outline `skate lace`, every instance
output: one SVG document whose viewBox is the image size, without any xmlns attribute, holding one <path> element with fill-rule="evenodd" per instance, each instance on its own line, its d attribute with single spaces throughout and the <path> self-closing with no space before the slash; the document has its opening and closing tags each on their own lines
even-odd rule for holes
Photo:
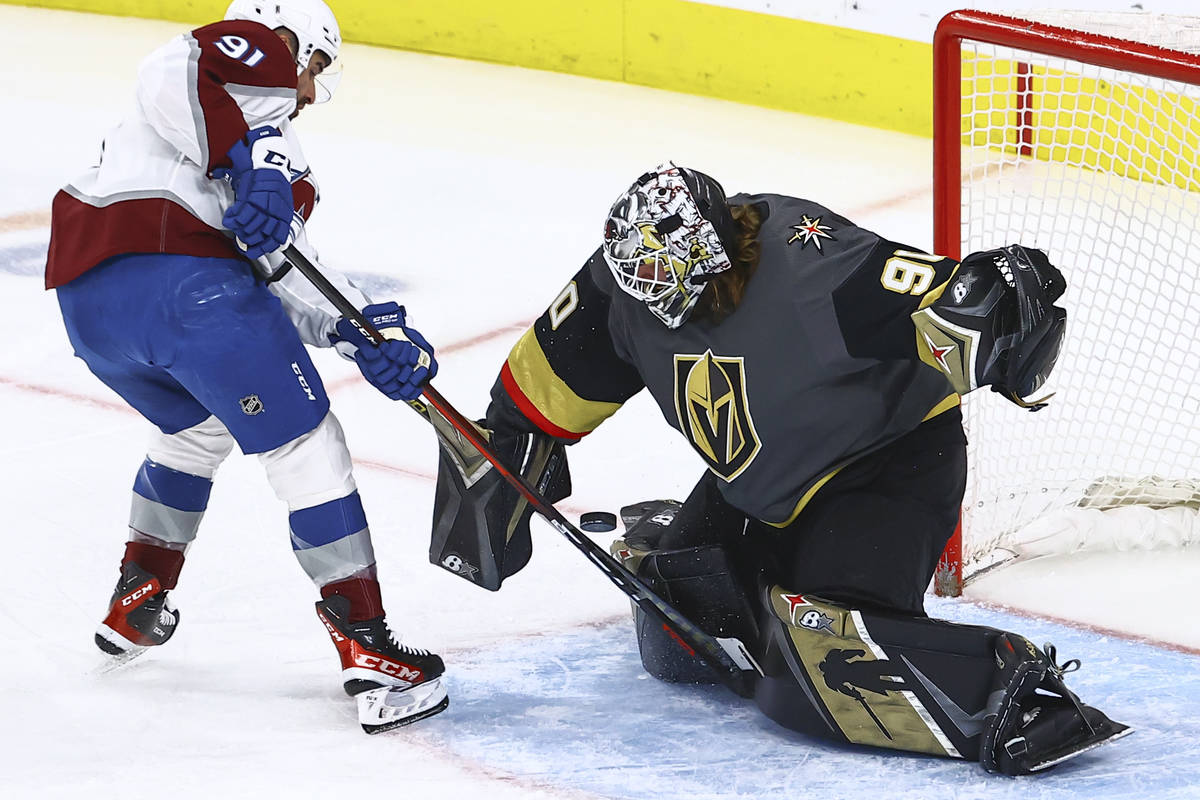
<svg viewBox="0 0 1200 800">
<path fill-rule="evenodd" d="M 400 651 L 408 655 L 427 656 L 431 655 L 431 651 L 426 649 L 410 647 L 401 643 L 401 639 L 397 636 L 388 627 L 387 632 L 387 641 L 394 647 Z"/>
<path fill-rule="evenodd" d="M 1056 646 L 1048 642 L 1043 645 L 1043 650 L 1050 666 L 1050 669 L 1056 677 L 1061 679 L 1064 675 L 1078 670 L 1081 666 L 1081 660 L 1077 658 L 1069 660 L 1058 665 Z"/>
</svg>

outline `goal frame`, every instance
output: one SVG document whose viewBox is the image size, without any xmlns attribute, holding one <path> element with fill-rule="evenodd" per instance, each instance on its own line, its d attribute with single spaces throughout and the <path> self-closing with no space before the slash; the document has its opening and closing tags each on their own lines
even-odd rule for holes
<svg viewBox="0 0 1200 800">
<path fill-rule="evenodd" d="M 962 102 L 961 47 L 964 40 L 993 44 L 1184 83 L 1200 85 L 1200 56 L 1150 45 L 988 12 L 962 10 L 949 13 L 940 20 L 933 37 L 933 175 L 934 253 L 961 260 L 962 226 Z M 963 532 L 961 522 L 941 555 L 934 577 L 935 593 L 946 596 L 960 596 L 963 586 Z M 1019 64 L 1016 79 L 1016 111 L 1020 118 L 1018 147 L 1032 150 L 1034 118 L 1032 107 L 1025 105 L 1033 90 L 1024 86 Z"/>
</svg>

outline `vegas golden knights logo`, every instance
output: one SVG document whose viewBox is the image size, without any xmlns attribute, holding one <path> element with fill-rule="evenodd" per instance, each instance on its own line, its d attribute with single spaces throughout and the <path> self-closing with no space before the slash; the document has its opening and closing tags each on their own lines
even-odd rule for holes
<svg viewBox="0 0 1200 800">
<path fill-rule="evenodd" d="M 702 355 L 675 355 L 675 401 L 680 430 L 702 456 L 716 475 L 730 482 L 747 468 L 759 451 L 760 443 L 749 412 L 743 361 L 742 357 L 718 357 L 707 351 Z"/>
</svg>

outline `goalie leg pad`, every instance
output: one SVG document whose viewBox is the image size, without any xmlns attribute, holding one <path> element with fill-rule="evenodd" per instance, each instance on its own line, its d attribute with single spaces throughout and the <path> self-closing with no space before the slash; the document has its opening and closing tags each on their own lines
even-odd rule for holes
<svg viewBox="0 0 1200 800">
<path fill-rule="evenodd" d="M 985 695 L 993 668 L 985 645 L 995 631 L 964 626 L 960 630 L 925 618 L 897 617 L 892 627 L 888 620 L 821 598 L 773 586 L 767 589 L 763 634 L 766 649 L 760 662 L 765 676 L 758 682 L 755 701 L 766 715 L 786 727 L 829 739 L 947 757 L 974 758 Z M 886 648 L 880 640 L 900 638 L 911 642 L 907 649 Z"/>
<path fill-rule="evenodd" d="M 735 578 L 724 551 L 715 545 L 678 550 L 650 552 L 642 555 L 637 570 L 637 576 L 708 634 L 721 638 L 736 638 L 752 649 L 757 633 L 754 613 L 746 592 Z M 634 618 L 642 664 L 649 674 L 663 681 L 685 683 L 717 683 L 717 677 L 708 666 L 682 646 L 667 628 L 634 605 Z"/>
<path fill-rule="evenodd" d="M 999 667 L 994 691 L 989 699 L 984 730 L 980 746 L 980 761 L 985 770 L 1013 776 L 1041 771 L 1105 743 L 1132 733 L 1130 726 L 1115 722 L 1098 710 L 1083 704 L 1064 684 L 1062 677 L 1076 661 L 1060 667 L 1054 663 L 1051 645 L 1043 652 L 1023 637 L 1006 633 L 995 638 L 996 663 Z"/>
<path fill-rule="evenodd" d="M 1051 644 L 1042 651 L 1021 636 L 984 626 L 963 625 L 921 617 L 865 611 L 773 586 L 768 589 L 762 630 L 763 652 L 759 662 L 764 674 L 757 684 L 755 700 L 764 713 L 785 727 L 836 740 L 980 761 L 985 770 L 1013 775 L 1037 772 L 1132 731 L 1083 703 L 1064 685 L 1063 676 L 1079 662 L 1056 666 Z"/>
<path fill-rule="evenodd" d="M 633 573 L 637 575 L 643 559 L 648 555 L 661 549 L 660 544 L 664 535 L 680 510 L 681 504 L 674 500 L 650 500 L 622 507 L 621 516 L 626 532 L 622 537 L 613 541 L 609 549 L 610 555 L 619 560 Z"/>
</svg>

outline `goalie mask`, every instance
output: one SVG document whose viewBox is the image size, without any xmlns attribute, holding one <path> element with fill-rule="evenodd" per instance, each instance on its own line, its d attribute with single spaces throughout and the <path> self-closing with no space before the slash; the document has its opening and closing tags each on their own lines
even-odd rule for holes
<svg viewBox="0 0 1200 800">
<path fill-rule="evenodd" d="M 727 205 L 724 191 L 718 182 L 703 173 L 679 167 L 669 162 L 641 176 L 612 206 L 605 227 L 603 255 L 619 287 L 629 295 L 643 302 L 669 328 L 676 329 L 686 321 L 709 280 L 732 266 L 727 247 L 735 241 L 736 226 Z"/>
<path fill-rule="evenodd" d="M 308 68 L 312 55 L 317 51 L 324 52 L 331 64 L 314 80 L 317 91 L 316 103 L 326 102 L 330 99 L 341 79 L 341 65 L 337 60 L 341 43 L 340 29 L 333 13 L 323 0 L 233 0 L 225 15 L 225 20 L 248 20 L 262 23 L 273 30 L 280 27 L 286 28 L 296 37 L 298 46 L 296 63 L 298 75 Z"/>
</svg>

